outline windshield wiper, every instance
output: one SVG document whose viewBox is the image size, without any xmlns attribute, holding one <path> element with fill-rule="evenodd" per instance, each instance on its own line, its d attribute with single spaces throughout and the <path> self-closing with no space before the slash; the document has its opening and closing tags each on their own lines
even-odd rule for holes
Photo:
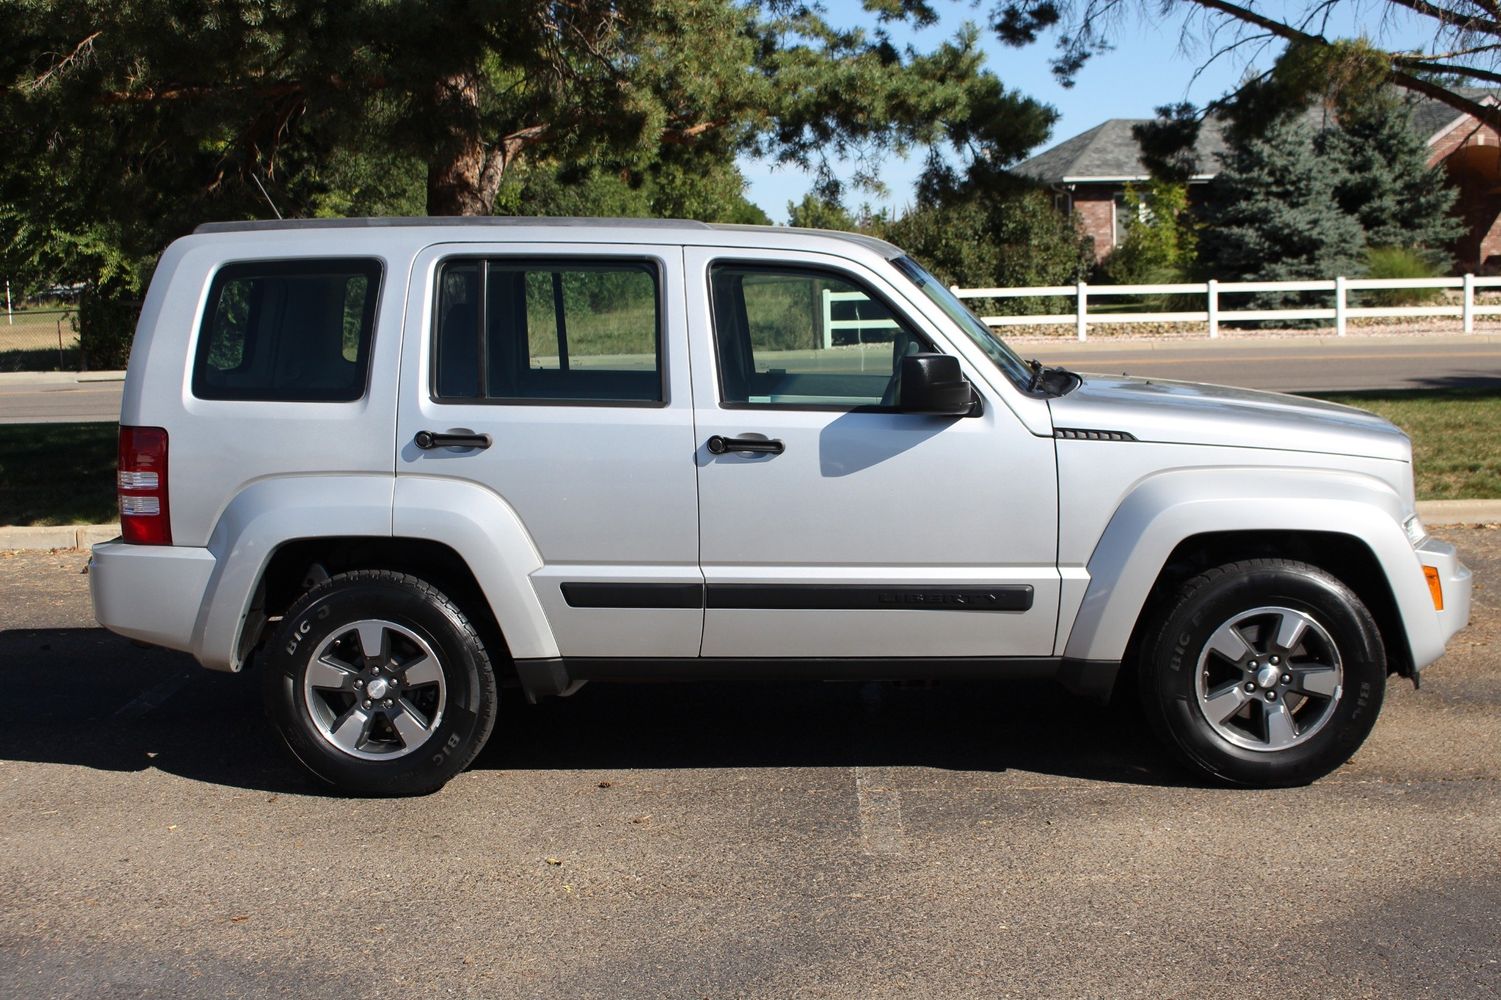
<svg viewBox="0 0 1501 1000">
<path fill-rule="evenodd" d="M 1027 362 L 1031 374 L 1026 391 L 1035 392 L 1040 389 L 1050 395 L 1059 396 L 1067 394 L 1083 382 L 1082 377 L 1066 368 L 1058 367 L 1045 367 L 1038 359 L 1033 359 Z"/>
</svg>

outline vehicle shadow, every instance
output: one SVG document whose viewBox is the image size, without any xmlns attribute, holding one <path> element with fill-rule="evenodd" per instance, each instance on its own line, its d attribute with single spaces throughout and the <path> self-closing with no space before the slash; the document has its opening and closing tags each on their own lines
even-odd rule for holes
<svg viewBox="0 0 1501 1000">
<path fill-rule="evenodd" d="M 958 771 L 1021 771 L 1127 784 L 1196 785 L 1195 779 L 1162 754 L 1135 715 L 1069 696 L 1051 684 L 961 681 L 933 684 L 778 682 L 763 683 L 591 684 L 574 696 L 530 706 L 516 689 L 504 690 L 494 737 L 472 767 L 478 771 L 883 766 L 916 766 Z M 10 696 L 0 701 L 0 760 L 55 763 L 115 771 L 159 770 L 192 780 L 278 793 L 323 793 L 285 754 L 262 712 L 258 676 L 221 674 L 201 669 L 183 654 L 139 646 L 99 629 L 0 630 L 0 682 Z"/>
</svg>

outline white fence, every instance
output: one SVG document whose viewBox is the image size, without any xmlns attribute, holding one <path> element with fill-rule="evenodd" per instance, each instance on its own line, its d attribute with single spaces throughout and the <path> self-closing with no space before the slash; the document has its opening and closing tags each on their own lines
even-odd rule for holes
<svg viewBox="0 0 1501 1000">
<path fill-rule="evenodd" d="M 1476 289 L 1501 288 L 1501 277 L 1478 278 L 1468 274 L 1460 278 L 1396 279 L 1351 279 L 1340 276 L 1332 280 L 1271 282 L 1222 282 L 1128 285 L 1090 285 L 1083 282 L 1070 286 L 952 289 L 959 298 L 982 299 L 1037 297 L 1072 297 L 1076 308 L 1070 313 L 981 317 L 990 326 L 1075 325 L 1078 340 L 1086 341 L 1090 322 L 1097 324 L 1138 323 L 1205 323 L 1210 338 L 1218 338 L 1221 321 L 1333 320 L 1338 336 L 1346 335 L 1348 319 L 1367 317 L 1406 318 L 1461 318 L 1464 333 L 1473 333 L 1476 316 L 1501 316 L 1501 305 L 1480 305 L 1475 302 Z M 1096 298 L 1147 295 L 1204 296 L 1206 309 L 1193 311 L 1089 314 L 1089 299 Z M 1332 306 L 1323 308 L 1253 309 L 1222 309 L 1220 295 L 1259 292 L 1321 292 L 1334 294 Z M 1347 301 L 1350 291 L 1409 290 L 1462 290 L 1461 302 L 1438 305 L 1394 306 L 1350 306 Z"/>
<path fill-rule="evenodd" d="M 880 317 L 862 319 L 859 315 L 859 304 L 871 302 L 870 297 L 861 292 L 835 292 L 829 289 L 822 289 L 822 345 L 825 349 L 833 347 L 833 335 L 836 330 L 854 330 L 857 343 L 863 343 L 865 330 L 896 330 L 901 325 L 892 319 L 884 307 L 879 307 Z M 834 319 L 834 306 L 836 302 L 855 302 L 856 317 L 852 319 Z"/>
</svg>

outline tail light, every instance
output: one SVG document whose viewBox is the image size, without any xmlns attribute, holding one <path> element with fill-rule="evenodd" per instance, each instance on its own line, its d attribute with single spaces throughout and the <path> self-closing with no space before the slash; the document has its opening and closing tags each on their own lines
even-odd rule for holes
<svg viewBox="0 0 1501 1000">
<path fill-rule="evenodd" d="M 121 426 L 119 434 L 118 491 L 122 534 L 124 542 L 137 544 L 168 545 L 172 544 L 168 498 L 168 434 L 163 428 Z"/>
</svg>

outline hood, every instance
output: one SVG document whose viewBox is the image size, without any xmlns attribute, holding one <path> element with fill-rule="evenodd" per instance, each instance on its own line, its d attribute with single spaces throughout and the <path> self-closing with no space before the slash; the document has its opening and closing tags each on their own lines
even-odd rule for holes
<svg viewBox="0 0 1501 1000">
<path fill-rule="evenodd" d="M 1069 394 L 1049 400 L 1055 429 L 1125 431 L 1140 441 L 1283 450 L 1367 457 L 1411 462 L 1411 448 L 1407 436 L 1389 421 L 1357 408 L 1275 393 L 1231 387 L 1120 376 L 1086 375 L 1082 384 Z"/>
</svg>

